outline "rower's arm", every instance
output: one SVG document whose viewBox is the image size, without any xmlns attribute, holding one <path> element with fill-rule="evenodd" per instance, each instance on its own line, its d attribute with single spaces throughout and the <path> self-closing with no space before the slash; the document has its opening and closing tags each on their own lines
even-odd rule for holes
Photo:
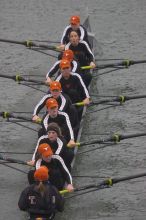
<svg viewBox="0 0 146 220">
<path fill-rule="evenodd" d="M 87 42 L 83 41 L 82 40 L 82 44 L 86 45 L 85 46 L 86 54 L 88 58 L 89 62 L 90 64 L 90 62 L 94 62 L 94 58 L 95 60 L 94 55 L 89 46 Z"/>
<path fill-rule="evenodd" d="M 55 75 L 55 72 L 56 74 L 59 69 L 60 60 L 56 62 L 55 63 L 51 68 L 46 75 L 46 79 L 49 77 L 53 77 L 51 76 Z"/>
<path fill-rule="evenodd" d="M 33 114 L 33 116 L 36 115 L 38 115 L 42 108 L 44 108 L 45 105 L 48 98 L 52 97 L 50 96 L 52 95 L 48 94 L 44 96 L 38 103 L 35 107 Z"/>
<path fill-rule="evenodd" d="M 64 29 L 63 34 L 61 40 L 61 44 L 64 45 L 68 43 L 69 41 L 68 37 L 69 31 L 71 27 L 71 25 L 69 25 Z"/>
<path fill-rule="evenodd" d="M 63 114 L 65 118 L 67 126 L 69 131 L 71 141 L 72 140 L 74 140 L 74 134 L 71 124 L 68 114 L 64 112 Z"/>
<path fill-rule="evenodd" d="M 63 176 L 65 179 L 65 180 L 68 184 L 72 184 L 72 177 L 68 169 L 65 164 L 63 159 L 58 155 L 53 155 L 52 158 L 56 159 L 58 162 L 58 164 L 62 172 Z"/>
<path fill-rule="evenodd" d="M 73 73 L 77 76 L 78 79 L 80 90 L 82 93 L 83 95 L 84 93 L 84 100 L 86 98 L 90 98 L 90 96 L 88 90 L 81 77 L 79 74 L 77 74 Z"/>
</svg>

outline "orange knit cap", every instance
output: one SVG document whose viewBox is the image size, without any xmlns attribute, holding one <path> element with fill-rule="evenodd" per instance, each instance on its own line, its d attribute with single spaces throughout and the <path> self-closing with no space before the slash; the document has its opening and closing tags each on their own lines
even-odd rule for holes
<svg viewBox="0 0 146 220">
<path fill-rule="evenodd" d="M 60 65 L 59 65 L 61 69 L 68 68 L 72 67 L 71 66 L 71 64 L 69 60 L 63 59 L 60 61 Z"/>
<path fill-rule="evenodd" d="M 51 91 L 56 90 L 62 91 L 60 90 L 62 90 L 61 83 L 57 81 L 52 81 L 50 84 L 50 89 Z"/>
<path fill-rule="evenodd" d="M 58 101 L 57 103 L 56 99 L 52 98 L 49 98 L 46 102 L 46 108 L 51 108 L 58 107 Z"/>
<path fill-rule="evenodd" d="M 65 50 L 63 53 L 63 54 L 62 58 L 67 60 L 71 62 L 73 60 L 74 56 L 74 54 L 72 50 L 68 49 L 69 50 Z"/>
<path fill-rule="evenodd" d="M 80 17 L 78 16 L 71 16 L 70 19 L 70 24 L 71 24 L 75 25 L 80 24 Z"/>
<path fill-rule="evenodd" d="M 53 154 L 53 152 L 49 144 L 45 143 L 41 144 L 40 144 L 38 148 L 38 151 L 42 156 L 47 157 L 54 155 Z"/>
<path fill-rule="evenodd" d="M 48 180 L 49 176 L 48 173 L 49 171 L 47 167 L 45 166 L 41 166 L 40 168 L 35 171 L 34 176 L 35 180 L 40 181 L 44 181 Z"/>
</svg>

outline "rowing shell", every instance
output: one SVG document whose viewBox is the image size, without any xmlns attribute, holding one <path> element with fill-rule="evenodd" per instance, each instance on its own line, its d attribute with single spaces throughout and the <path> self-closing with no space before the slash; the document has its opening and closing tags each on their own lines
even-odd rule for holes
<svg viewBox="0 0 146 220">
<path fill-rule="evenodd" d="M 95 35 L 96 34 L 92 33 L 91 28 L 89 17 L 89 15 L 85 20 L 83 24 L 83 25 L 86 29 L 88 33 L 89 38 L 87 39 L 89 39 L 89 43 L 90 43 L 93 53 L 95 57 L 98 55 L 98 49 L 97 47 L 98 43 L 95 37 Z M 87 108 L 85 105 L 83 110 L 82 117 L 80 124 L 80 128 L 77 136 L 77 142 L 80 142 L 81 137 L 82 133 L 83 125 L 84 124 L 84 120 Z M 76 156 L 77 150 L 78 152 L 78 147 L 76 147 L 74 151 L 74 152 Z M 74 156 L 74 160 L 72 162 L 72 167 L 73 167 L 75 162 L 75 158 Z M 90 88 L 89 89 L 90 91 Z"/>
</svg>

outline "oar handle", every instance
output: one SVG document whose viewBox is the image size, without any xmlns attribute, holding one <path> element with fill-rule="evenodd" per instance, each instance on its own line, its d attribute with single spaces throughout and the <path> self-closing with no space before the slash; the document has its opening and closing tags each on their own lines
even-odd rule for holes
<svg viewBox="0 0 146 220">
<path fill-rule="evenodd" d="M 70 192 L 66 189 L 64 190 L 59 191 L 60 194 L 63 195 L 67 193 L 68 193 Z"/>
<path fill-rule="evenodd" d="M 85 105 L 84 102 L 80 102 L 76 103 L 73 103 L 72 105 L 80 107 L 80 106 L 84 106 Z"/>
<path fill-rule="evenodd" d="M 84 70 L 92 69 L 92 66 L 82 66 L 81 69 Z"/>
</svg>

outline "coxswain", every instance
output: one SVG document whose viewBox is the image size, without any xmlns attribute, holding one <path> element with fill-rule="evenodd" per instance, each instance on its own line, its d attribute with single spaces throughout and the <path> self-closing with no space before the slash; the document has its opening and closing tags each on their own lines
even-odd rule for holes
<svg viewBox="0 0 146 220">
<path fill-rule="evenodd" d="M 71 49 L 73 52 L 76 59 L 79 63 L 81 67 L 84 66 L 91 66 L 92 70 L 96 66 L 94 62 L 94 55 L 89 46 L 87 42 L 85 41 L 81 41 L 77 31 L 71 31 L 69 35 L 69 43 L 65 46 L 65 50 Z M 83 80 L 85 83 L 87 87 L 88 87 L 91 81 L 92 77 L 92 76 L 89 70 L 87 71 L 83 70 L 85 71 L 82 71 L 82 74 L 80 73 L 82 76 Z"/>
<path fill-rule="evenodd" d="M 32 120 L 35 121 L 36 121 L 40 120 L 40 117 L 38 115 L 41 110 L 45 107 L 48 99 L 53 98 L 57 100 L 59 106 L 59 110 L 67 113 L 69 116 L 71 123 L 72 126 L 75 133 L 76 134 L 78 132 L 79 126 L 78 114 L 76 109 L 72 104 L 71 100 L 70 100 L 69 96 L 64 93 L 62 93 L 62 90 L 61 83 L 57 81 L 52 81 L 50 84 L 50 93 L 45 95 L 38 103 L 35 108 L 33 114 Z M 75 136 L 76 138 L 76 135 Z"/>
<path fill-rule="evenodd" d="M 77 74 L 80 70 L 80 67 L 79 62 L 77 62 L 74 58 L 74 54 L 72 50 L 68 49 L 68 50 L 63 51 L 59 57 L 59 60 L 55 62 L 55 63 L 48 72 L 46 76 L 46 83 L 50 85 L 50 84 L 52 81 L 51 77 L 55 75 L 55 74 L 60 75 L 60 70 L 59 66 L 61 59 L 66 59 L 70 61 L 71 63 L 72 72 L 77 72 Z"/>
<path fill-rule="evenodd" d="M 71 70 L 71 63 L 67 60 L 61 60 L 60 65 L 61 75 L 57 77 L 56 81 L 58 81 L 60 82 L 62 87 L 62 91 L 69 96 L 73 104 L 74 103 L 78 102 L 82 102 L 86 105 L 88 105 L 90 102 L 90 98 L 89 93 L 80 75 L 76 73 L 72 73 Z"/>
<path fill-rule="evenodd" d="M 35 161 L 35 168 L 36 170 L 40 168 L 40 166 L 46 166 L 49 170 L 49 180 L 51 184 L 55 186 L 58 190 L 66 189 L 71 192 L 72 191 L 74 190 L 72 182 L 72 177 L 66 165 L 65 164 L 63 159 L 58 155 L 54 155 L 50 145 L 47 145 L 41 144 L 38 148 L 39 157 L 40 158 Z M 34 178 L 33 178 L 35 170 L 30 170 L 28 174 L 28 180 L 31 185 L 34 181 Z"/>
<path fill-rule="evenodd" d="M 72 30 L 74 30 L 78 32 L 81 42 L 82 40 L 87 42 L 89 45 L 88 34 L 86 28 L 81 25 L 80 22 L 80 17 L 75 15 L 73 16 L 71 16 L 70 19 L 70 24 L 64 29 L 63 34 L 61 40 L 61 44 L 60 48 L 63 49 L 64 49 L 65 45 L 68 44 L 69 40 L 69 35 Z"/>
<path fill-rule="evenodd" d="M 67 143 L 65 139 L 63 137 L 61 133 L 61 130 L 59 126 L 55 123 L 50 123 L 48 126 L 47 131 L 47 135 L 44 135 L 42 136 L 38 139 L 37 144 L 32 157 L 32 160 L 27 163 L 30 165 L 34 165 L 35 161 L 37 157 L 38 151 L 38 147 L 42 144 L 49 144 L 54 154 L 58 155 L 62 157 L 65 163 L 69 170 L 71 170 L 71 163 L 74 157 L 74 148 L 71 148 L 67 147 Z"/>
<path fill-rule="evenodd" d="M 64 200 L 55 186 L 48 182 L 49 177 L 48 173 L 48 169 L 46 166 L 42 166 L 34 172 L 34 175 L 35 183 L 25 188 L 22 192 L 19 199 L 18 205 L 20 209 L 20 210 L 29 212 L 30 220 L 39 219 L 51 220 L 54 219 L 56 211 L 62 212 L 64 209 Z"/>
<path fill-rule="evenodd" d="M 39 132 L 39 137 L 45 134 L 46 134 L 47 130 L 49 124 L 53 122 L 57 123 L 61 129 L 62 133 L 62 134 L 67 141 L 68 142 L 68 146 L 75 146 L 74 138 L 74 134 L 69 117 L 67 113 L 58 110 L 59 105 L 55 98 L 51 98 L 49 99 L 48 99 L 46 104 L 47 110 L 47 114 L 43 117 L 42 122 L 42 128 Z"/>
</svg>

